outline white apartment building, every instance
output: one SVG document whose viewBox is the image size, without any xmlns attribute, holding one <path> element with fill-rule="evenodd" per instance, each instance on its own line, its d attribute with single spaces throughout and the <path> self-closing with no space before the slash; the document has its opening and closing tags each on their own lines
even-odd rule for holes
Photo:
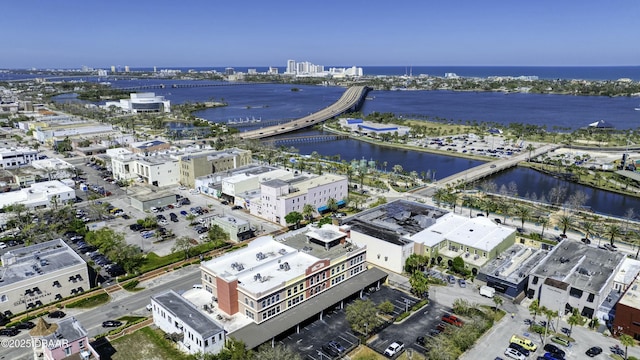
<svg viewBox="0 0 640 360">
<path fill-rule="evenodd" d="M 217 354 L 223 349 L 226 341 L 226 334 L 224 329 L 217 323 L 209 317 L 202 313 L 197 307 L 173 290 L 169 290 L 151 297 L 151 304 L 154 324 L 167 334 L 176 333 L 183 335 L 182 340 L 178 342 L 181 350 L 190 354 L 203 353 Z"/>
<path fill-rule="evenodd" d="M 19 168 L 18 167 L 30 164 L 33 161 L 38 160 L 38 151 L 34 149 L 23 147 L 17 148 L 0 148 L 0 167 L 3 169 Z"/>
<path fill-rule="evenodd" d="M 24 204 L 27 208 L 49 208 L 75 200 L 76 194 L 74 189 L 57 180 L 42 182 L 30 184 L 32 187 L 10 192 L 0 193 L 0 208 L 18 203 Z"/>
<path fill-rule="evenodd" d="M 132 113 L 159 112 L 164 112 L 169 113 L 171 108 L 170 105 L 170 100 L 166 100 L 163 96 L 156 96 L 155 93 L 150 92 L 146 93 L 134 93 L 130 94 L 130 99 L 122 99 L 118 102 L 114 101 L 108 101 L 101 107 L 108 109 L 112 106 L 122 109 L 124 111 Z"/>
<path fill-rule="evenodd" d="M 15 314 L 45 305 L 60 299 L 83 292 L 91 288 L 89 278 L 87 265 L 85 261 L 61 239 L 58 239 L 21 248 L 14 248 L 1 256 L 2 264 L 0 268 L 1 279 L 0 286 L 0 312 L 10 311 Z"/>
<path fill-rule="evenodd" d="M 302 212 L 305 204 L 310 204 L 315 208 L 317 213 L 328 210 L 327 203 L 330 198 L 335 199 L 338 203 L 348 195 L 348 185 L 346 177 L 330 174 L 325 174 L 314 177 L 299 176 L 289 180 L 284 180 L 276 179 L 263 182 L 260 188 L 261 193 L 259 202 L 251 205 L 249 209 L 251 214 L 285 226 L 287 225 L 285 218 L 286 215 L 293 211 Z"/>
<path fill-rule="evenodd" d="M 260 184 L 263 182 L 275 179 L 286 180 L 292 179 L 294 176 L 292 172 L 281 169 L 276 169 L 262 173 L 251 173 L 249 172 L 237 174 L 227 178 L 222 179 L 222 194 L 229 196 L 234 198 L 240 194 L 260 189 Z"/>
</svg>

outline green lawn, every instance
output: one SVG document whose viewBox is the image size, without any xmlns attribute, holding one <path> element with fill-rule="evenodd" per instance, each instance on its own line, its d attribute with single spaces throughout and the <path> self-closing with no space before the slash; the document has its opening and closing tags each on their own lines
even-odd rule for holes
<svg viewBox="0 0 640 360">
<path fill-rule="evenodd" d="M 99 294 L 79 300 L 66 305 L 65 307 L 70 308 L 90 308 L 98 306 L 106 303 L 110 301 L 110 296 L 106 293 L 99 293 Z"/>
<path fill-rule="evenodd" d="M 163 332 L 149 327 L 145 327 L 129 335 L 117 339 L 112 342 L 97 347 L 97 350 L 100 355 L 102 360 L 127 360 L 134 359 L 157 360 L 185 360 L 189 359 L 186 354 L 179 351 L 171 341 L 165 340 Z"/>
</svg>

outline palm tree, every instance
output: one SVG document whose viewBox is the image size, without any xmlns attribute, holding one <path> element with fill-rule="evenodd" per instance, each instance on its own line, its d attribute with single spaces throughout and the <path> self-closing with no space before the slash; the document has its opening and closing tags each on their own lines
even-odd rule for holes
<svg viewBox="0 0 640 360">
<path fill-rule="evenodd" d="M 586 240 L 587 239 L 589 239 L 590 235 L 592 235 L 596 230 L 596 224 L 590 221 L 584 221 L 582 224 L 582 230 L 584 231 Z"/>
<path fill-rule="evenodd" d="M 606 226 L 604 233 L 608 238 L 609 236 L 610 245 L 614 246 L 614 239 L 622 235 L 622 230 L 619 226 L 614 224 L 611 224 Z"/>
<path fill-rule="evenodd" d="M 333 198 L 329 198 L 326 205 L 328 209 L 332 212 L 335 212 L 338 208 L 337 200 Z"/>
<path fill-rule="evenodd" d="M 303 206 L 302 213 L 307 220 L 311 220 L 313 219 L 313 215 L 315 211 L 315 209 L 313 205 L 309 204 L 306 204 Z"/>
<path fill-rule="evenodd" d="M 514 211 L 515 215 L 521 219 L 521 228 L 525 229 L 524 228 L 524 225 L 525 221 L 529 219 L 531 215 L 531 210 L 529 207 L 525 206 L 517 206 Z"/>
<path fill-rule="evenodd" d="M 621 334 L 619 338 L 620 343 L 625 347 L 625 360 L 629 359 L 628 358 L 628 348 L 629 346 L 634 347 L 635 345 L 635 339 L 629 335 L 625 334 Z"/>
<path fill-rule="evenodd" d="M 545 328 L 544 338 L 543 340 L 543 344 L 547 337 L 549 326 L 554 318 L 558 317 L 558 312 L 556 311 L 551 310 L 543 306 L 540 308 L 540 312 L 545 315 L 545 316 L 547 320 Z"/>
<path fill-rule="evenodd" d="M 566 231 L 574 225 L 574 220 L 571 216 L 567 215 L 561 215 L 558 221 L 563 230 L 561 234 L 566 235 Z"/>
<path fill-rule="evenodd" d="M 567 320 L 567 322 L 570 326 L 569 332 L 568 336 L 571 336 L 572 330 L 574 325 L 578 325 L 583 323 L 583 317 L 579 312 L 577 308 L 573 308 L 572 314 Z"/>
<path fill-rule="evenodd" d="M 531 160 L 532 153 L 535 149 L 535 148 L 532 144 L 528 144 L 528 147 L 527 145 L 526 149 L 529 153 L 528 162 L 532 161 Z"/>
<path fill-rule="evenodd" d="M 546 226 L 548 226 L 550 222 L 550 220 L 546 214 L 545 216 L 543 216 L 538 219 L 538 223 L 542 226 L 541 237 L 543 237 Z"/>
<path fill-rule="evenodd" d="M 540 310 L 539 300 L 537 299 L 532 301 L 528 308 L 533 317 L 534 324 L 537 315 Z"/>
<path fill-rule="evenodd" d="M 503 301 L 502 297 L 495 295 L 497 296 L 493 296 L 492 300 L 493 300 L 495 306 L 495 310 L 496 312 L 498 311 L 498 307 L 502 305 Z"/>
</svg>

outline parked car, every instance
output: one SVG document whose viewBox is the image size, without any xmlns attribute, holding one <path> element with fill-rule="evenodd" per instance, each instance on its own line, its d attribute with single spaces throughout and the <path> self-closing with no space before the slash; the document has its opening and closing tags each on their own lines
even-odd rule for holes
<svg viewBox="0 0 640 360">
<path fill-rule="evenodd" d="M 456 280 L 454 276 L 452 275 L 448 275 L 447 278 L 449 284 L 455 284 L 456 282 Z"/>
<path fill-rule="evenodd" d="M 48 317 L 51 318 L 63 318 L 67 315 L 65 313 L 59 310 L 57 310 L 48 314 Z"/>
<path fill-rule="evenodd" d="M 510 343 L 509 346 L 511 348 L 516 350 L 522 354 L 529 357 L 530 351 L 518 344 L 514 343 Z"/>
<path fill-rule="evenodd" d="M 442 316 L 441 320 L 452 325 L 454 325 L 460 327 L 463 325 L 463 321 L 460 320 L 460 319 L 453 315 L 447 314 L 446 314 Z"/>
<path fill-rule="evenodd" d="M 15 328 L 18 329 L 31 329 L 37 325 L 31 321 L 25 321 L 15 325 Z"/>
<path fill-rule="evenodd" d="M 565 357 L 565 352 L 556 346 L 552 344 L 548 343 L 550 344 L 544 344 L 546 345 L 542 348 L 546 351 L 544 352 L 550 352 L 548 353 L 559 355 L 556 357 L 563 358 Z"/>
<path fill-rule="evenodd" d="M 327 345 L 330 347 L 334 348 L 336 350 L 340 353 L 344 353 L 346 350 L 339 342 L 335 341 L 331 340 L 333 341 L 329 341 Z"/>
<path fill-rule="evenodd" d="M 102 327 L 118 327 L 122 326 L 122 322 L 121 321 L 113 320 L 107 320 L 102 323 Z"/>
<path fill-rule="evenodd" d="M 404 350 L 404 344 L 401 342 L 393 342 L 392 344 L 388 346 L 386 350 L 384 351 L 384 355 L 389 356 L 387 357 L 392 357 L 401 352 Z"/>
<path fill-rule="evenodd" d="M 20 332 L 21 331 L 15 328 L 11 327 L 10 328 L 0 329 L 0 335 L 3 336 L 8 336 L 12 337 L 18 335 Z"/>
<path fill-rule="evenodd" d="M 426 343 L 425 337 L 423 336 L 418 336 L 416 340 L 416 343 L 419 345 L 424 347 Z"/>
<path fill-rule="evenodd" d="M 590 348 L 586 351 L 586 355 L 590 357 L 593 357 L 599 355 L 601 352 L 602 354 L 602 348 L 598 347 L 599 346 L 595 346 Z"/>
<path fill-rule="evenodd" d="M 459 279 L 458 282 L 459 286 L 462 288 L 466 288 L 466 281 L 463 279 Z"/>
<path fill-rule="evenodd" d="M 8 247 L 8 245 L 4 242 L 0 242 L 0 249 L 4 249 Z"/>
<path fill-rule="evenodd" d="M 331 358 L 335 358 L 339 356 L 340 354 L 337 350 L 325 344 L 326 345 L 322 345 L 322 351 L 326 354 Z"/>
<path fill-rule="evenodd" d="M 503 354 L 509 358 L 517 360 L 525 360 L 525 356 L 516 350 L 512 348 L 507 348 Z"/>
<path fill-rule="evenodd" d="M 243 207 L 238 205 L 233 206 L 231 209 L 234 210 L 239 210 L 243 209 Z"/>
<path fill-rule="evenodd" d="M 180 214 L 184 216 L 187 216 L 188 214 L 188 212 L 184 210 L 180 211 Z"/>
</svg>

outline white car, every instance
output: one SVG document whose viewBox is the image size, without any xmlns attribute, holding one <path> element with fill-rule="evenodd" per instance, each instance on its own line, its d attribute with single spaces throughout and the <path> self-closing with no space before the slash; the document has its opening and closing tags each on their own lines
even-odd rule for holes
<svg viewBox="0 0 640 360">
<path fill-rule="evenodd" d="M 404 344 L 401 342 L 393 342 L 384 352 L 384 354 L 389 357 L 392 357 L 401 352 L 404 348 Z"/>
<path fill-rule="evenodd" d="M 518 351 L 512 348 L 507 348 L 504 353 L 504 355 L 512 359 L 519 360 L 525 360 L 526 358 L 525 356 Z"/>
<path fill-rule="evenodd" d="M 8 247 L 6 244 L 7 243 L 1 242 L 0 243 L 0 249 L 4 249 Z"/>
</svg>

